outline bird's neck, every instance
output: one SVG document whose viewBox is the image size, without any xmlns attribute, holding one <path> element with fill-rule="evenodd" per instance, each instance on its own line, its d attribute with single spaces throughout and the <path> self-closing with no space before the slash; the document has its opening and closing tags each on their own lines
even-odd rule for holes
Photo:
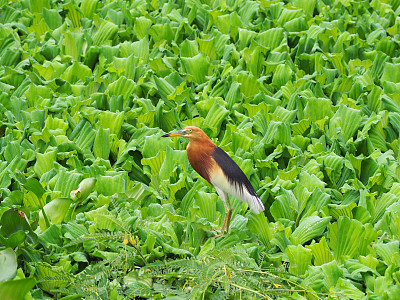
<svg viewBox="0 0 400 300">
<path fill-rule="evenodd" d="M 192 152 L 196 152 L 192 154 L 198 154 L 196 155 L 203 154 L 203 153 L 209 155 L 217 146 L 212 140 L 207 137 L 207 139 L 197 140 L 190 140 L 188 145 L 187 147 L 187 151 Z"/>
<path fill-rule="evenodd" d="M 213 160 L 211 156 L 214 150 L 217 146 L 211 140 L 199 141 L 193 140 L 189 142 L 186 150 L 189 161 L 191 165 L 195 170 L 197 172 L 204 178 L 210 182 L 209 174 L 208 174 L 212 164 Z"/>
</svg>

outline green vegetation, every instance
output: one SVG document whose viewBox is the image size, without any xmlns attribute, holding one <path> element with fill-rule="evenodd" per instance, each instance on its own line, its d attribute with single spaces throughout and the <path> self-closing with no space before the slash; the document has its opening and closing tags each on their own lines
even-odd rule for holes
<svg viewBox="0 0 400 300">
<path fill-rule="evenodd" d="M 0 299 L 107 299 L 184 297 L 195 299 L 287 299 L 400 299 L 400 175 L 399 152 L 400 112 L 400 1 L 298 0 L 281 1 L 209 0 L 139 0 L 125 1 L 73 0 L 67 3 L 50 0 L 0 1 Z M 236 161 L 250 179 L 266 207 L 265 214 L 253 215 L 244 203 L 233 198 L 233 214 L 230 233 L 217 239 L 213 237 L 222 224 L 224 208 L 214 189 L 190 168 L 185 152 L 186 140 L 161 138 L 164 133 L 187 125 L 199 126 Z"/>
</svg>

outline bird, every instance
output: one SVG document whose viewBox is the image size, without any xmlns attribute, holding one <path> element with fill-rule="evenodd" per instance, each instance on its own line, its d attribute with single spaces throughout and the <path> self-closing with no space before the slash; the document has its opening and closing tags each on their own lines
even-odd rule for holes
<svg viewBox="0 0 400 300">
<path fill-rule="evenodd" d="M 173 137 L 178 136 L 186 138 L 189 140 L 186 150 L 187 156 L 190 163 L 194 170 L 198 173 L 214 187 L 223 202 L 225 210 L 225 215 L 221 230 L 221 235 L 228 233 L 232 214 L 232 207 L 229 198 L 230 195 L 248 204 L 254 213 L 258 214 L 265 210 L 265 207 L 245 174 L 229 155 L 212 141 L 203 130 L 195 126 L 187 126 L 182 129 L 165 134 L 161 137 Z"/>
</svg>

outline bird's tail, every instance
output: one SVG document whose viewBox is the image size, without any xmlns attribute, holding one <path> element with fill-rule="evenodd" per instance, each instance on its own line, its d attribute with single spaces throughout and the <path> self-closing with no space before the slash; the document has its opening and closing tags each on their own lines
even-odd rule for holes
<svg viewBox="0 0 400 300">
<path fill-rule="evenodd" d="M 258 196 L 253 196 L 251 200 L 251 201 L 248 202 L 252 211 L 257 214 L 258 214 L 265 210 L 265 208 L 261 200 Z"/>
</svg>

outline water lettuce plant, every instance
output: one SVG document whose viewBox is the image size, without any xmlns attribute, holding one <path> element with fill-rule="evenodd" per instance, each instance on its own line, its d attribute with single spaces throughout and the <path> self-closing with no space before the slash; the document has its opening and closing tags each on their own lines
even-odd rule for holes
<svg viewBox="0 0 400 300">
<path fill-rule="evenodd" d="M 237 0 L 116 1 L 74 0 L 63 2 L 48 0 L 1 1 L 0 8 L 0 299 L 114 299 L 139 298 L 269 299 L 400 299 L 400 175 L 399 152 L 400 114 L 399 1 L 297 0 Z M 232 198 L 233 214 L 229 234 L 216 239 L 214 230 L 221 227 L 225 209 L 214 189 L 191 168 L 184 151 L 187 141 L 161 138 L 164 133 L 186 125 L 199 126 L 242 167 L 266 207 L 265 214 L 253 215 L 244 203 Z"/>
</svg>

